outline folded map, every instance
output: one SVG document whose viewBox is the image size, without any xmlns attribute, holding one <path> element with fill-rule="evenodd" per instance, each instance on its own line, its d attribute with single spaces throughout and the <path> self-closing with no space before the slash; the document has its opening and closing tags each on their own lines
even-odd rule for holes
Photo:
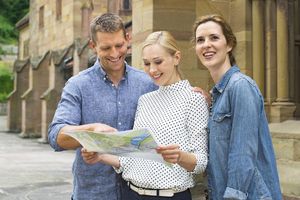
<svg viewBox="0 0 300 200">
<path fill-rule="evenodd" d="M 148 129 L 140 129 L 136 130 L 132 130 L 116 132 L 103 132 L 81 131 L 71 131 L 63 133 L 72 137 L 78 141 L 83 147 L 89 151 L 94 152 L 104 153 L 122 156 L 133 157 L 153 160 L 159 162 L 166 163 L 160 155 L 156 153 L 155 149 L 158 145 L 154 138 Z"/>
</svg>

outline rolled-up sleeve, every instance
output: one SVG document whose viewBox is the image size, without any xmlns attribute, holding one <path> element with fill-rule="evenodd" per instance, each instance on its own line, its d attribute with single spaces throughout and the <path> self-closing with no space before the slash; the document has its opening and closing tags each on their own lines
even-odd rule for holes
<svg viewBox="0 0 300 200">
<path fill-rule="evenodd" d="M 58 105 L 52 122 L 49 126 L 48 131 L 48 140 L 51 147 L 56 151 L 60 151 L 65 150 L 57 144 L 57 138 L 59 133 L 61 129 L 62 128 L 67 125 L 80 125 L 81 121 L 81 98 L 80 91 L 72 81 L 68 81 L 65 86 L 62 93 L 61 99 Z"/>
<path fill-rule="evenodd" d="M 225 198 L 223 199 L 234 199 L 245 200 L 247 199 L 247 195 L 244 193 L 238 190 L 228 187 L 226 189 L 223 197 Z"/>
</svg>

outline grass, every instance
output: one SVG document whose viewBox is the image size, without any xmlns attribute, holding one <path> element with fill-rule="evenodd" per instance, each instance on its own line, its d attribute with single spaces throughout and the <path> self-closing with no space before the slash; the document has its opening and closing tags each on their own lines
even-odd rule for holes
<svg viewBox="0 0 300 200">
<path fill-rule="evenodd" d="M 0 61 L 0 74 L 7 73 L 11 73 L 11 64 L 3 61 Z"/>
</svg>

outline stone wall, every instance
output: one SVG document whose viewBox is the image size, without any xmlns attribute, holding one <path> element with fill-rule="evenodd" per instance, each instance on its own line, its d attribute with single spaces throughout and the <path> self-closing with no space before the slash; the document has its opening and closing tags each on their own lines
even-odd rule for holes
<svg viewBox="0 0 300 200">
<path fill-rule="evenodd" d="M 7 115 L 7 103 L 0 103 L 0 115 Z"/>
</svg>

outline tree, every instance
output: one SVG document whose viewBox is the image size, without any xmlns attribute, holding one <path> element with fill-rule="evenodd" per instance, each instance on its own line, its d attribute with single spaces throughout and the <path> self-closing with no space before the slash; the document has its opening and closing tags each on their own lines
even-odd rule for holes
<svg viewBox="0 0 300 200">
<path fill-rule="evenodd" d="M 9 43 L 14 40 L 16 40 L 18 35 L 16 30 L 14 29 L 15 25 L 29 10 L 29 0 L 0 0 L 0 43 Z"/>
</svg>

